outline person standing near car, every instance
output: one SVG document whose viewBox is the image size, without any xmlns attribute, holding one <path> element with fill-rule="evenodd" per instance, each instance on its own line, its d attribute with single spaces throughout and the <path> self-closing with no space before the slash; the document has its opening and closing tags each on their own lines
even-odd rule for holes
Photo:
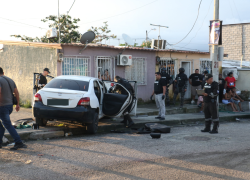
<svg viewBox="0 0 250 180">
<path fill-rule="evenodd" d="M 128 95 L 128 91 L 127 93 L 128 90 L 132 97 L 132 101 L 128 107 L 123 113 L 124 119 L 125 120 L 121 121 L 122 124 L 123 122 L 125 126 L 129 128 L 134 125 L 134 123 L 129 114 L 129 113 L 131 110 L 135 96 L 134 98 L 134 90 L 131 84 L 125 79 L 118 76 L 115 76 L 114 81 L 120 84 L 127 89 L 127 90 L 127 92 L 125 89 L 120 86 L 119 85 L 115 87 L 114 91 L 119 91 L 121 95 L 122 94 Z M 128 126 L 127 124 L 128 121 Z"/>
<path fill-rule="evenodd" d="M 219 121 L 217 108 L 217 104 L 218 88 L 219 90 L 218 83 L 214 81 L 213 80 L 213 75 L 209 74 L 207 74 L 205 78 L 206 82 L 205 86 L 204 87 L 204 94 L 203 92 L 204 99 L 203 97 L 204 103 L 204 108 L 205 122 L 205 126 L 204 130 L 201 130 L 201 132 L 208 132 L 211 134 L 213 134 L 218 133 Z M 211 132 L 211 126 L 213 120 L 213 128 Z"/>
<path fill-rule="evenodd" d="M 231 72 L 229 73 L 228 74 L 228 75 L 225 79 L 225 89 L 233 89 L 231 88 L 235 87 L 236 83 L 236 79 L 233 77 L 233 73 Z"/>
<path fill-rule="evenodd" d="M 155 99 L 156 105 L 159 111 L 158 116 L 155 118 L 161 120 L 165 120 L 165 115 L 166 111 L 165 106 L 166 83 L 166 81 L 165 79 L 161 77 L 161 73 L 159 72 L 155 72 L 156 80 L 154 84 L 154 90 L 150 98 L 152 100 L 154 93 L 155 95 Z"/>
<path fill-rule="evenodd" d="M 201 89 L 202 79 L 203 81 L 203 77 L 200 73 L 199 75 L 199 69 L 197 69 L 196 68 L 195 73 L 191 74 L 189 78 L 189 82 L 191 86 L 191 93 L 192 99 L 191 104 L 194 104 L 195 102 L 195 97 L 197 93 L 196 89 L 197 91 L 197 89 Z"/>
<path fill-rule="evenodd" d="M 0 121 L 0 148 L 2 148 L 2 141 L 5 131 L 6 128 L 12 137 L 13 138 L 15 143 L 14 147 L 10 148 L 12 150 L 16 150 L 20 148 L 27 148 L 27 146 L 22 142 L 20 137 L 10 121 L 10 114 L 12 113 L 13 109 L 13 95 L 14 93 L 17 100 L 16 110 L 17 112 L 20 110 L 19 101 L 19 93 L 16 86 L 15 82 L 11 79 L 4 75 L 3 69 L 0 66 Z"/>
<path fill-rule="evenodd" d="M 47 83 L 47 78 L 46 77 L 49 73 L 50 75 L 50 72 L 48 68 L 44 68 L 44 69 L 43 73 L 39 74 L 38 79 L 38 86 L 40 89 L 46 85 Z"/>
<path fill-rule="evenodd" d="M 173 100 L 174 106 L 176 102 L 176 99 L 179 93 L 181 94 L 181 101 L 180 108 L 183 108 L 184 101 L 184 97 L 185 93 L 187 90 L 187 83 L 188 79 L 186 74 L 184 74 L 185 70 L 184 68 L 180 68 L 179 70 L 179 74 L 176 76 L 175 83 L 175 88 Z"/>
</svg>

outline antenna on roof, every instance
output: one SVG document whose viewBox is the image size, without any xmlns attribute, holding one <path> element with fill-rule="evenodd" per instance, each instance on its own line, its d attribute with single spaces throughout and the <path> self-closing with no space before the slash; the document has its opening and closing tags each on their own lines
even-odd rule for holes
<svg viewBox="0 0 250 180">
<path fill-rule="evenodd" d="M 133 40 L 126 34 L 122 34 L 122 36 L 125 42 L 125 44 L 130 45 L 132 46 L 133 44 Z"/>
<path fill-rule="evenodd" d="M 96 37 L 94 32 L 93 31 L 89 31 L 85 33 L 81 36 L 80 42 L 83 44 L 85 44 L 85 47 L 84 48 L 80 50 L 79 54 L 81 54 L 81 52 L 87 48 L 88 43 L 91 43 L 95 38 Z"/>
</svg>

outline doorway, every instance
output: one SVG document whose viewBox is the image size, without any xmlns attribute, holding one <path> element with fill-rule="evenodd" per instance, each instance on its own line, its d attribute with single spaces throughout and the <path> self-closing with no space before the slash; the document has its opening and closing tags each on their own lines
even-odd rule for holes
<svg viewBox="0 0 250 180">
<path fill-rule="evenodd" d="M 191 62 L 187 61 L 182 61 L 181 63 L 181 67 L 185 69 L 185 74 L 187 75 L 188 79 L 191 74 Z M 187 84 L 187 90 L 184 97 L 186 99 L 190 99 L 191 97 L 191 88 L 189 82 L 187 82 L 188 86 Z"/>
</svg>

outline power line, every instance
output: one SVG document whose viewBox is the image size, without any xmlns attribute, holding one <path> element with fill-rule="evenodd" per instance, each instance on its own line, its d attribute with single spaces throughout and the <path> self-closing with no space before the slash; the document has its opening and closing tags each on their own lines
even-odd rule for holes
<svg viewBox="0 0 250 180">
<path fill-rule="evenodd" d="M 198 19 L 199 15 L 200 8 L 202 1 L 203 0 L 201 0 L 198 8 L 198 12 L 197 17 L 193 25 L 193 26 L 189 32 L 183 39 L 178 42 L 174 44 L 173 43 L 172 46 L 173 46 L 180 43 L 181 42 L 190 34 L 194 27 Z M 172 44 L 170 44 L 168 44 L 170 45 Z"/>
<path fill-rule="evenodd" d="M 156 0 L 152 2 L 145 5 L 132 10 L 119 14 L 105 18 L 97 20 L 90 22 L 80 24 L 80 25 L 85 24 L 87 24 L 100 21 L 111 18 L 125 14 L 136 10 L 142 8 L 155 2 L 159 0 Z"/>
<path fill-rule="evenodd" d="M 230 3 L 230 0 L 229 1 L 228 3 L 232 12 L 233 17 L 234 17 L 234 15 L 232 7 Z M 235 22 L 235 20 L 233 18 L 234 24 Z"/>
<path fill-rule="evenodd" d="M 41 29 L 46 29 L 41 27 L 31 25 L 29 24 L 23 23 L 9 19 L 8 19 L 1 17 L 0 18 L 1 19 L 2 19 L 14 22 L 22 24 L 27 26 L 34 27 Z"/>
<path fill-rule="evenodd" d="M 241 17 L 240 16 L 236 5 L 234 0 L 232 0 L 234 4 L 238 15 L 241 22 Z"/>
<path fill-rule="evenodd" d="M 201 26 L 194 37 L 190 40 L 188 44 L 184 45 L 184 47 L 190 44 L 192 40 L 196 37 L 198 33 L 201 29 L 202 28 L 207 16 L 209 13 L 212 3 L 214 0 L 211 0 L 209 8 L 207 13 L 205 17 Z"/>
</svg>

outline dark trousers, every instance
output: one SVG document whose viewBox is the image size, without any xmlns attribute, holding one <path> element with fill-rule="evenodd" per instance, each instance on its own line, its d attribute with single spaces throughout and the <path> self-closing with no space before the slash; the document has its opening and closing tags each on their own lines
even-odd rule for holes
<svg viewBox="0 0 250 180">
<path fill-rule="evenodd" d="M 221 102 L 223 98 L 223 92 L 224 88 L 220 88 L 219 91 L 219 101 Z"/>
<path fill-rule="evenodd" d="M 8 105 L 4 106 L 0 106 L 0 120 L 1 118 L 0 125 L 0 143 L 1 145 L 2 141 L 5 131 L 5 127 L 7 129 L 9 133 L 12 137 L 13 138 L 15 143 L 22 143 L 21 139 L 20 138 L 20 137 L 15 129 L 12 124 L 10 120 L 10 114 L 12 113 L 13 109 L 13 105 Z"/>
<path fill-rule="evenodd" d="M 206 103 L 205 101 L 204 105 L 204 109 L 205 121 L 213 120 L 214 121 L 219 121 L 218 116 L 217 107 L 217 103 L 215 100 L 214 102 L 210 102 Z"/>
<path fill-rule="evenodd" d="M 181 105 L 182 107 L 184 103 L 185 89 L 182 87 L 177 88 L 179 89 L 175 89 L 174 94 L 173 101 L 174 105 L 176 103 L 176 99 L 179 93 L 181 94 L 181 98 L 180 96 L 181 101 Z"/>
</svg>

